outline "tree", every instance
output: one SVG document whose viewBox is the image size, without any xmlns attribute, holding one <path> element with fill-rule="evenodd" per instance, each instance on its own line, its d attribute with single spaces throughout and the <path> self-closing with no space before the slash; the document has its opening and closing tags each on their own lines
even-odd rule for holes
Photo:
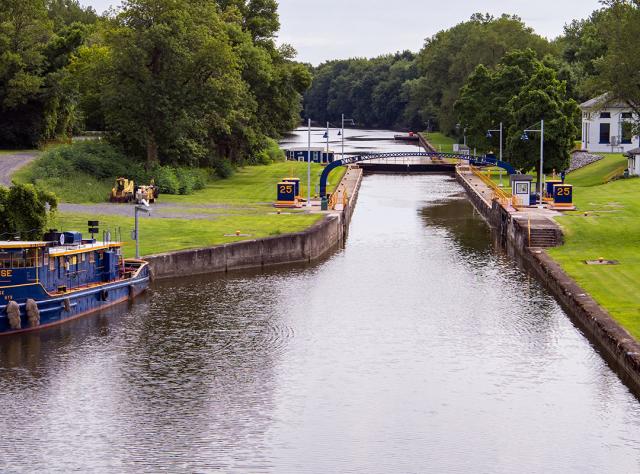
<svg viewBox="0 0 640 474">
<path fill-rule="evenodd" d="M 455 107 L 458 120 L 466 129 L 471 144 L 481 150 L 487 150 L 497 145 L 496 138 L 486 139 L 487 129 L 495 127 L 500 121 L 505 125 L 506 143 L 504 159 L 519 169 L 527 171 L 536 168 L 539 158 L 539 147 L 535 138 L 524 142 L 521 138 L 524 130 L 538 125 L 542 118 L 545 122 L 545 138 L 544 143 L 545 171 L 566 169 L 578 130 L 576 124 L 579 114 L 576 102 L 567 96 L 566 83 L 559 80 L 555 71 L 537 58 L 534 50 L 508 52 L 499 64 L 492 70 L 480 65 L 465 83 Z"/>
<path fill-rule="evenodd" d="M 516 16 L 503 15 L 498 18 L 481 14 L 474 14 L 469 21 L 461 23 L 448 30 L 440 32 L 425 41 L 425 45 L 416 58 L 421 78 L 414 83 L 410 107 L 420 112 L 423 123 L 429 120 L 437 123 L 440 129 L 446 133 L 454 130 L 457 122 L 453 108 L 464 82 L 480 63 L 493 69 L 508 51 L 532 49 L 538 57 L 553 51 L 552 46 L 543 38 L 537 35 Z"/>
<path fill-rule="evenodd" d="M 160 161 L 171 163 L 196 164 L 208 155 L 210 130 L 229 130 L 245 86 L 241 81 L 238 64 L 224 26 L 213 3 L 184 0 L 129 0 L 124 3 L 124 10 L 116 17 L 114 30 L 108 32 L 107 41 L 111 51 L 103 102 L 108 127 L 115 133 L 118 141 L 134 156 L 145 155 L 147 166 L 152 167 Z"/>
<path fill-rule="evenodd" d="M 48 17 L 48 12 L 42 0 L 6 0 L 0 10 L 0 146 L 11 147 L 33 147 L 46 140 L 70 133 L 76 117 L 77 94 L 70 82 L 67 67 L 73 51 L 84 41 L 87 29 L 84 25 L 77 23 L 66 24 L 62 21 L 54 31 L 54 24 Z"/>
<path fill-rule="evenodd" d="M 638 38 L 640 38 L 640 0 L 607 0 L 603 2 L 608 8 L 604 13 L 598 25 L 598 32 L 600 40 L 606 44 L 606 53 L 595 62 L 598 75 L 596 82 L 602 90 L 610 92 L 611 96 L 626 103 L 635 113 L 636 120 L 640 120 L 640 57 L 638 53 Z"/>
<path fill-rule="evenodd" d="M 516 168 L 524 170 L 536 169 L 539 158 L 539 147 L 536 140 L 521 140 L 523 130 L 527 129 L 544 119 L 544 172 L 565 170 L 569 167 L 570 156 L 578 130 L 576 119 L 579 115 L 579 109 L 575 100 L 566 98 L 566 85 L 557 79 L 555 72 L 549 68 L 542 66 L 531 78 L 515 97 L 509 101 L 508 106 L 510 118 L 506 142 L 506 148 L 509 160 Z M 538 174 L 538 190 L 542 178 Z"/>
<path fill-rule="evenodd" d="M 36 240 L 41 238 L 46 228 L 50 212 L 56 211 L 57 205 L 57 198 L 52 194 L 37 188 L 30 184 L 14 184 L 10 189 L 0 187 L 0 235 L 9 236 L 19 235 L 22 240 Z"/>
</svg>

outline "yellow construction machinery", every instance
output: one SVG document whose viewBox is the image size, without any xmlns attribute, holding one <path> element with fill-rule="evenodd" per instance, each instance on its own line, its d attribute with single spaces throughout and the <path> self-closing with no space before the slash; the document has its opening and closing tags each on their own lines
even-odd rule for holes
<svg viewBox="0 0 640 474">
<path fill-rule="evenodd" d="M 111 191 L 110 202 L 125 203 L 135 202 L 140 204 L 144 200 L 148 203 L 154 203 L 159 194 L 159 190 L 152 179 L 150 185 L 135 185 L 134 181 L 121 177 L 116 179 L 115 187 Z"/>
<path fill-rule="evenodd" d="M 128 203 L 133 201 L 135 197 L 134 188 L 134 181 L 121 177 L 116 179 L 115 186 L 111 189 L 110 202 L 124 203 Z"/>
<path fill-rule="evenodd" d="M 154 203 L 157 198 L 159 194 L 158 186 L 155 185 L 154 180 L 151 180 L 151 185 L 146 185 L 136 186 L 135 197 L 138 204 L 142 203 L 142 200 L 144 200 L 148 203 Z"/>
</svg>

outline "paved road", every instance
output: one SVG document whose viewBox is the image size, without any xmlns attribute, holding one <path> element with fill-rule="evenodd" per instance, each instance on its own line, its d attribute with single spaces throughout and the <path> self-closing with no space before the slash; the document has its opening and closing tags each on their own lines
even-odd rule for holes
<svg viewBox="0 0 640 474">
<path fill-rule="evenodd" d="M 34 150 L 35 151 L 27 151 L 11 153 L 0 153 L 0 185 L 7 186 L 11 184 L 11 177 L 15 171 L 32 161 L 38 156 L 39 152 Z"/>
</svg>

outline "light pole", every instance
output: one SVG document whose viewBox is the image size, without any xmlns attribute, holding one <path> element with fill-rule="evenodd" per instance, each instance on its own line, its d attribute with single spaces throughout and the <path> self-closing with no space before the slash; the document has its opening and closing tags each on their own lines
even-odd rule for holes
<svg viewBox="0 0 640 474">
<path fill-rule="evenodd" d="M 329 132 L 330 122 L 327 121 L 325 136 L 326 140 L 326 147 L 327 159 L 327 163 L 329 160 Z"/>
<path fill-rule="evenodd" d="M 355 125 L 355 121 L 352 119 L 345 119 L 345 117 L 343 113 L 341 116 L 341 132 L 342 142 L 341 159 L 344 159 L 344 138 L 345 134 L 344 132 L 344 128 L 345 120 L 349 122 L 353 125 Z"/>
<path fill-rule="evenodd" d="M 500 122 L 499 129 L 491 129 L 487 131 L 487 138 L 492 138 L 492 132 L 499 132 L 499 138 L 500 142 L 499 149 L 499 161 L 503 161 L 503 124 L 504 123 Z M 504 186 L 503 185 L 502 180 L 502 168 L 500 168 L 500 187 Z"/>
<path fill-rule="evenodd" d="M 458 132 L 458 134 L 461 128 L 463 131 L 463 144 L 466 148 L 467 143 L 466 136 L 466 127 L 461 127 L 463 126 L 460 123 L 456 124 L 456 129 Z"/>
<path fill-rule="evenodd" d="M 307 203 L 306 207 L 309 208 L 311 207 L 311 120 L 309 117 L 308 122 L 308 154 L 307 159 L 308 163 L 307 172 L 308 183 L 307 190 Z"/>
<path fill-rule="evenodd" d="M 151 210 L 146 200 L 142 199 L 142 205 L 136 205 L 135 207 L 134 216 L 135 228 L 133 232 L 135 241 L 135 253 L 136 259 L 140 259 L 139 248 L 139 212 L 145 212 L 150 215 L 151 214 Z"/>
<path fill-rule="evenodd" d="M 528 133 L 533 132 L 540 132 L 541 136 L 540 145 L 540 168 L 538 178 L 538 184 L 539 200 L 538 207 L 541 208 L 543 207 L 542 201 L 543 193 L 543 181 L 544 151 L 544 118 L 540 122 L 540 129 L 525 129 L 521 139 L 527 141 L 529 140 Z"/>
</svg>

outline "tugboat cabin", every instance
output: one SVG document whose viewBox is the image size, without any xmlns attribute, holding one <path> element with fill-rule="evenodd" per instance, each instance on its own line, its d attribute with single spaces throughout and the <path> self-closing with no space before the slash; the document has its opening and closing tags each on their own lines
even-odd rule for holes
<svg viewBox="0 0 640 474">
<path fill-rule="evenodd" d="M 12 300 L 22 302 L 29 298 L 37 299 L 65 294 L 72 291 L 117 280 L 122 276 L 124 269 L 121 253 L 121 242 L 98 242 L 92 239 L 84 240 L 79 232 L 54 232 L 46 235 L 44 241 L 0 241 L 0 305 Z"/>
</svg>

